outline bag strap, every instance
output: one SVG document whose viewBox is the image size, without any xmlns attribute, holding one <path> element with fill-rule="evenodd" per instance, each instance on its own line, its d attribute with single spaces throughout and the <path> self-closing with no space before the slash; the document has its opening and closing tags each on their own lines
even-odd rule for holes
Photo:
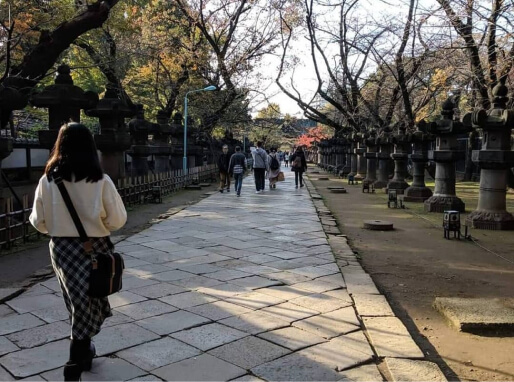
<svg viewBox="0 0 514 382">
<path fill-rule="evenodd" d="M 90 241 L 88 236 L 80 219 L 67 190 L 60 175 L 57 171 L 54 171 L 53 179 L 58 188 L 60 192 L 73 221 L 78 232 L 85 251 L 88 253 L 92 252 L 92 242 Z"/>
</svg>

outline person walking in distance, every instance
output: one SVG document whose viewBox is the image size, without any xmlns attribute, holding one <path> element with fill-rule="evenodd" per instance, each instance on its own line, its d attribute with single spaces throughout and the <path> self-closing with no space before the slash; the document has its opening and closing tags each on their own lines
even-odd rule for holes
<svg viewBox="0 0 514 382">
<path fill-rule="evenodd" d="M 301 146 L 299 146 L 296 150 L 294 154 L 290 156 L 291 166 L 291 170 L 295 172 L 295 185 L 297 189 L 299 184 L 303 188 L 303 174 L 307 169 L 307 165 L 305 155 Z"/>
<path fill-rule="evenodd" d="M 269 169 L 268 174 L 269 184 L 269 188 L 272 189 L 276 188 L 276 183 L 278 182 L 278 178 L 281 171 L 280 160 L 279 154 L 277 153 L 276 149 L 272 148 L 268 157 Z"/>
<path fill-rule="evenodd" d="M 245 154 L 241 153 L 241 149 L 240 145 L 235 147 L 235 152 L 230 158 L 229 165 L 228 170 L 229 168 L 229 173 L 233 174 L 235 186 L 235 190 L 238 197 L 240 196 L 244 174 L 247 168 L 246 163 L 246 159 Z"/>
<path fill-rule="evenodd" d="M 264 191 L 265 183 L 265 171 L 269 168 L 268 160 L 268 156 L 266 152 L 262 147 L 262 142 L 258 141 L 257 144 L 257 148 L 252 152 L 253 158 L 253 164 L 255 183 L 256 189 L 256 193 L 261 193 Z"/>
<path fill-rule="evenodd" d="M 219 192 L 222 194 L 226 186 L 227 192 L 230 192 L 230 177 L 229 168 L 230 156 L 228 153 L 228 145 L 223 145 L 221 154 L 218 159 L 218 167 L 220 178 Z"/>
<path fill-rule="evenodd" d="M 33 209 L 29 219 L 32 225 L 41 233 L 48 234 L 51 238 L 49 245 L 51 261 L 71 320 L 71 338 L 69 359 L 64 368 L 64 381 L 79 381 L 82 371 L 91 369 L 96 350 L 91 341 L 92 337 L 99 333 L 104 320 L 113 314 L 107 297 L 95 298 L 88 295 L 89 281 L 92 265 L 92 258 L 86 251 L 59 189 L 57 183 L 64 185 L 88 236 L 95 252 L 113 253 L 114 247 L 110 240 L 110 232 L 121 228 L 126 222 L 127 214 L 122 200 L 109 176 L 103 173 L 93 137 L 87 127 L 78 123 L 68 123 L 61 128 L 44 173 L 36 187 Z"/>
<path fill-rule="evenodd" d="M 289 157 L 289 152 L 285 152 L 284 157 L 285 168 L 286 167 L 290 166 L 289 165 L 289 161 L 290 155 Z"/>
</svg>

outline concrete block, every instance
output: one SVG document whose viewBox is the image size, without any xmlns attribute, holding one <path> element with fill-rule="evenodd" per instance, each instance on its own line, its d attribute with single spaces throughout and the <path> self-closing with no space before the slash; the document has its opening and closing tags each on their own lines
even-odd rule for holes
<svg viewBox="0 0 514 382">
<path fill-rule="evenodd" d="M 436 364 L 431 362 L 425 361 L 405 359 L 391 358 L 385 358 L 385 362 L 390 373 L 393 378 L 393 381 L 423 381 L 444 382 L 448 381 Z"/>
</svg>

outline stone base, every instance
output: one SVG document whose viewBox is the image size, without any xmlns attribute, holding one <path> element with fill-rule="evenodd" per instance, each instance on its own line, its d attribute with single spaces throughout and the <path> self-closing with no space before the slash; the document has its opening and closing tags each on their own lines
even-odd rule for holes
<svg viewBox="0 0 514 382">
<path fill-rule="evenodd" d="M 434 308 L 444 316 L 453 327 L 460 331 L 475 333 L 481 333 L 485 331 L 493 331 L 497 333 L 505 330 L 511 332 L 514 328 L 514 299 L 510 298 L 447 298 L 437 297 L 434 302 Z"/>
<path fill-rule="evenodd" d="M 407 182 L 403 181 L 399 181 L 391 180 L 387 185 L 387 187 L 388 189 L 405 190 L 408 188 L 409 188 L 409 184 Z"/>
<path fill-rule="evenodd" d="M 466 219 L 466 224 L 470 227 L 478 229 L 491 230 L 514 230 L 514 216 L 506 211 L 499 212 L 495 213 L 495 212 L 475 210 L 468 215 Z"/>
<path fill-rule="evenodd" d="M 387 187 L 388 183 L 387 181 L 381 181 L 377 180 L 373 185 L 374 185 L 375 189 L 382 189 Z"/>
<path fill-rule="evenodd" d="M 424 210 L 427 212 L 438 212 L 442 213 L 446 210 L 452 210 L 461 212 L 465 212 L 465 203 L 461 199 L 456 196 L 433 196 L 429 198 L 424 202 Z"/>
<path fill-rule="evenodd" d="M 427 187 L 413 187 L 411 186 L 405 190 L 404 195 L 405 195 L 404 200 L 406 202 L 410 202 L 421 203 L 430 198 L 433 194 L 431 189 Z"/>
</svg>

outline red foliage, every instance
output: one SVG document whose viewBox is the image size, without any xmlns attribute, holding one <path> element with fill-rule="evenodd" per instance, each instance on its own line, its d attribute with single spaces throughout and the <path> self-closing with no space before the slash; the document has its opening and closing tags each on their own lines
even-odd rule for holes
<svg viewBox="0 0 514 382">
<path fill-rule="evenodd" d="M 307 130 L 307 133 L 302 135 L 298 137 L 295 143 L 296 146 L 303 146 L 309 149 L 314 141 L 319 142 L 320 140 L 329 138 L 329 136 L 322 127 L 318 126 L 319 127 L 314 127 Z"/>
</svg>

